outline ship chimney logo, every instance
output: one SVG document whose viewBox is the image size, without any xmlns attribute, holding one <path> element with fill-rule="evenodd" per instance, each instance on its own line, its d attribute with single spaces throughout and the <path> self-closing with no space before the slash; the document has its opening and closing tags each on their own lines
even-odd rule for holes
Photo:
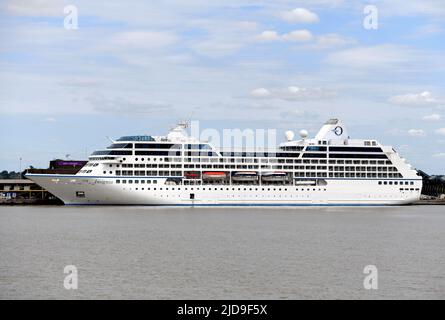
<svg viewBox="0 0 445 320">
<path fill-rule="evenodd" d="M 334 131 L 333 129 L 334 133 L 338 136 L 341 136 L 343 132 L 343 128 L 339 126 L 335 127 Z"/>
</svg>

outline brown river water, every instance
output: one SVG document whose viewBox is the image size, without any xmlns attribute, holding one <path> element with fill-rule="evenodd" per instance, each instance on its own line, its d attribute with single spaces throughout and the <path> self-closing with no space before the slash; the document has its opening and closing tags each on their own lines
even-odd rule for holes
<svg viewBox="0 0 445 320">
<path fill-rule="evenodd" d="M 0 299 L 405 299 L 445 299 L 445 206 L 282 208 L 164 208 L 139 207 L 1 206 L 0 211 Z M 77 267 L 77 290 L 67 290 L 64 286 L 64 268 L 67 264 Z M 376 266 L 378 289 L 364 289 L 364 267 Z"/>
</svg>

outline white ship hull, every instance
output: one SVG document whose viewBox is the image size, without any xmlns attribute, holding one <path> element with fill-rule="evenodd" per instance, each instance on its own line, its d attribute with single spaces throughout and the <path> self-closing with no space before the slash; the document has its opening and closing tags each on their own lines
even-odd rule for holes
<svg viewBox="0 0 445 320">
<path fill-rule="evenodd" d="M 67 205 L 136 205 L 165 206 L 310 206 L 325 206 L 334 205 L 341 206 L 382 205 L 403 205 L 412 203 L 420 199 L 421 180 L 414 181 L 414 185 L 410 185 L 411 188 L 401 188 L 397 185 L 378 185 L 378 180 L 364 179 L 326 179 L 328 183 L 324 186 L 258 185 L 181 185 L 173 186 L 164 184 L 165 178 L 157 178 L 159 185 L 144 186 L 116 184 L 116 177 L 95 177 L 75 175 L 71 176 L 44 174 L 27 174 L 27 177 L 43 187 L 59 198 Z M 80 191 L 82 196 L 78 197 Z"/>
</svg>

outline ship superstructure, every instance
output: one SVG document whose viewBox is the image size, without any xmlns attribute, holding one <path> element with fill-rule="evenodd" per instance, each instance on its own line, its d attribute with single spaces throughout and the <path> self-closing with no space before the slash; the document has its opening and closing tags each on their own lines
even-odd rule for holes
<svg viewBox="0 0 445 320">
<path fill-rule="evenodd" d="M 65 204 L 78 205 L 90 204 L 196 206 L 286 206 L 309 205 L 386 205 L 409 204 L 419 199 L 423 180 L 412 167 L 390 146 L 383 146 L 376 140 L 350 139 L 344 124 L 335 118 L 326 122 L 314 138 L 308 138 L 306 132 L 301 132 L 301 139 L 295 140 L 290 132 L 286 132 L 287 140 L 273 150 L 222 150 L 187 135 L 185 123 L 181 123 L 165 136 L 152 136 L 144 135 L 120 137 L 107 148 L 93 152 L 87 164 L 75 175 L 27 174 L 28 178 L 34 181 L 61 199 Z"/>
</svg>

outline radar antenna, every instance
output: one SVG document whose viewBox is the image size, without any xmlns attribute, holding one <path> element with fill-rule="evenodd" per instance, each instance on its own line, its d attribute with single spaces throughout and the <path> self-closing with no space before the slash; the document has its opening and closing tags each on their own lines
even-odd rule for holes
<svg viewBox="0 0 445 320">
<path fill-rule="evenodd" d="M 185 129 L 189 127 L 189 124 L 190 122 L 186 120 L 182 120 L 178 122 L 178 126 L 184 129 Z"/>
<path fill-rule="evenodd" d="M 194 110 L 192 110 L 192 111 L 189 118 L 185 120 L 179 120 L 176 125 L 170 128 L 170 132 L 171 131 L 179 127 L 182 129 L 186 129 L 189 128 L 191 123 L 194 112 Z"/>
</svg>

